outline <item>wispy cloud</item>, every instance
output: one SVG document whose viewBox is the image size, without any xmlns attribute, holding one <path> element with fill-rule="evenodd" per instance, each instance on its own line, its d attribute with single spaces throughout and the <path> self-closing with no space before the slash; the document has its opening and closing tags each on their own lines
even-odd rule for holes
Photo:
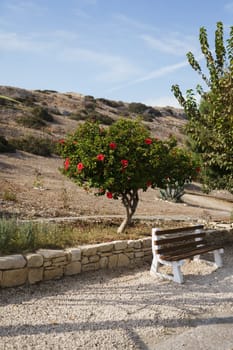
<svg viewBox="0 0 233 350">
<path fill-rule="evenodd" d="M 147 24 L 138 20 L 130 18 L 130 17 L 125 15 L 121 13 L 118 13 L 113 15 L 113 18 L 118 21 L 121 22 L 121 25 L 124 24 L 128 27 L 131 27 L 143 30 L 151 30 L 153 31 L 158 30 L 155 27 Z"/>
<path fill-rule="evenodd" d="M 120 81 L 128 79 L 134 75 L 140 73 L 139 69 L 131 62 L 125 58 L 120 56 L 114 55 L 109 54 L 105 52 L 98 52 L 93 50 L 82 48 L 66 48 L 63 52 L 59 54 L 59 59 L 65 62 L 71 62 L 69 63 L 78 62 L 83 62 L 93 64 L 98 66 L 102 68 L 100 74 L 96 78 L 97 80 Z"/>
<path fill-rule="evenodd" d="M 0 50 L 3 51 L 27 52 L 29 52 L 34 53 L 45 52 L 43 51 L 51 48 L 51 43 L 50 43 L 43 41 L 39 41 L 35 40 L 30 36 L 21 36 L 16 33 L 12 32 L 0 32 Z"/>
<path fill-rule="evenodd" d="M 178 70 L 184 67 L 189 65 L 190 64 L 186 61 L 181 61 L 181 62 L 174 64 L 162 67 L 158 69 L 150 71 L 150 72 L 134 80 L 130 81 L 125 84 L 120 85 L 122 86 L 113 87 L 111 90 L 112 91 L 116 91 L 126 87 L 131 86 L 147 81 L 155 79 L 160 77 L 165 76 Z"/>
<path fill-rule="evenodd" d="M 197 40 L 195 38 L 191 36 L 182 36 L 177 33 L 173 33 L 175 34 L 170 34 L 169 37 L 160 37 L 162 36 L 153 37 L 150 35 L 142 35 L 140 36 L 147 46 L 153 49 L 157 50 L 161 52 L 168 53 L 174 55 L 183 55 L 187 53 L 189 51 L 196 51 L 196 48 L 193 43 Z"/>
<path fill-rule="evenodd" d="M 233 13 L 233 2 L 228 2 L 230 3 L 226 3 L 224 6 L 224 9 L 228 12 Z"/>
</svg>

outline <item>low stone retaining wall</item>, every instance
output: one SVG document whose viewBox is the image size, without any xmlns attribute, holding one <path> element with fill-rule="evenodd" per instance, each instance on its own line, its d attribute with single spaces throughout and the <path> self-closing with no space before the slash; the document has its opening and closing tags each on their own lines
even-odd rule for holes
<svg viewBox="0 0 233 350">
<path fill-rule="evenodd" d="M 151 241 L 151 237 L 141 239 L 124 241 L 116 241 L 92 245 L 87 245 L 76 248 L 71 248 L 64 250 L 57 250 L 41 249 L 34 253 L 23 255 L 18 254 L 0 257 L 0 287 L 13 287 L 25 284 L 34 284 L 38 282 L 61 278 L 63 276 L 75 275 L 87 271 L 93 271 L 101 269 L 110 269 L 124 267 L 132 267 L 140 266 L 145 263 L 151 263 L 152 258 Z"/>
</svg>

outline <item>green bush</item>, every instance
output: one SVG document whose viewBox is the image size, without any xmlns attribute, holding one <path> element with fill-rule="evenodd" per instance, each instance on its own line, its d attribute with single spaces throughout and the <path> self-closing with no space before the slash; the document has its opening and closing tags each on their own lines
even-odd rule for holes
<svg viewBox="0 0 233 350">
<path fill-rule="evenodd" d="M 44 121 L 51 122 L 55 121 L 54 120 L 53 116 L 49 113 L 47 109 L 39 106 L 38 106 L 33 109 L 33 115 L 38 118 Z"/>
<path fill-rule="evenodd" d="M 134 103 L 130 103 L 129 106 L 129 111 L 133 113 L 141 114 L 142 113 L 147 109 L 148 109 L 148 106 L 144 105 L 146 104 L 140 103 L 132 102 Z"/>
<path fill-rule="evenodd" d="M 40 248 L 48 248 L 52 249 L 59 248 L 66 246 L 71 239 L 72 234 L 72 230 L 63 229 L 57 225 L 53 224 L 33 222 L 32 221 L 26 222 L 20 222 L 15 218 L 8 219 L 4 218 L 0 218 L 0 254 L 7 254 L 23 252 L 33 251 Z"/>
<path fill-rule="evenodd" d="M 5 137 L 0 135 L 0 153 L 13 152 L 15 152 L 15 147 L 10 143 L 8 141 Z"/>
<path fill-rule="evenodd" d="M 97 112 L 91 112 L 84 114 L 85 113 L 75 114 L 71 115 L 70 118 L 77 121 L 97 121 L 101 123 L 102 124 L 106 125 L 110 125 L 114 123 L 114 119 L 113 119 L 110 117 Z"/>
<path fill-rule="evenodd" d="M 28 128 L 41 129 L 41 128 L 46 126 L 46 122 L 39 117 L 34 115 L 23 115 L 25 116 L 18 117 L 16 121 L 17 121 L 17 123 L 23 126 Z"/>
<path fill-rule="evenodd" d="M 11 143 L 16 149 L 24 151 L 30 153 L 38 155 L 47 157 L 52 155 L 52 153 L 56 153 L 56 147 L 54 143 L 51 139 L 47 138 L 40 137 L 36 137 L 32 135 L 28 135 L 18 139 L 13 139 L 12 138 Z"/>
<path fill-rule="evenodd" d="M 100 102 L 101 102 L 106 105 L 111 107 L 116 108 L 124 106 L 123 102 L 119 101 L 110 100 L 103 98 L 97 98 L 99 99 L 95 99 Z"/>
</svg>

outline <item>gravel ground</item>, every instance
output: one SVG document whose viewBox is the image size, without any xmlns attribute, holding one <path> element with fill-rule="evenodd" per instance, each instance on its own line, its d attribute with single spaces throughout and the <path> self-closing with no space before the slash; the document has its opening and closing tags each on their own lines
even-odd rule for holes
<svg viewBox="0 0 233 350">
<path fill-rule="evenodd" d="M 233 277 L 232 273 L 233 257 L 233 246 L 225 248 L 225 253 L 223 257 L 224 267 L 215 271 L 213 267 L 206 264 L 189 261 L 184 265 L 185 282 L 182 286 L 172 282 L 151 277 L 149 273 L 149 265 L 133 270 L 99 271 L 95 273 L 91 272 L 73 277 L 67 277 L 58 281 L 51 281 L 37 285 L 5 289 L 0 290 L 0 349 L 101 349 L 150 349 L 168 338 L 204 323 L 211 323 L 217 314 L 221 314 L 227 311 L 232 314 L 233 310 Z"/>
</svg>

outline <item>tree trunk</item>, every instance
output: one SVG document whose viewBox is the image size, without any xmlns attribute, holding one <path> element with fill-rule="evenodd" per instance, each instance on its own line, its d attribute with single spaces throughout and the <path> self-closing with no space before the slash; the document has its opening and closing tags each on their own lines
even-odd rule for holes
<svg viewBox="0 0 233 350">
<path fill-rule="evenodd" d="M 134 214 L 136 210 L 139 200 L 138 194 L 138 190 L 136 190 L 134 189 L 123 193 L 122 196 L 122 202 L 126 210 L 126 216 L 125 218 L 119 227 L 117 231 L 117 233 L 121 233 L 124 231 L 126 227 L 130 225 L 132 221 L 132 217 Z"/>
</svg>

